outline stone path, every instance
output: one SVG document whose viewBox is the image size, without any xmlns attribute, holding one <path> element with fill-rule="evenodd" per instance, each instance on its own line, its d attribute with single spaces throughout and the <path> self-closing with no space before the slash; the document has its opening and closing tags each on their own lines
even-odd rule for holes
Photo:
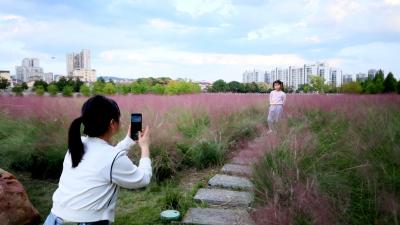
<svg viewBox="0 0 400 225">
<path fill-rule="evenodd" d="M 254 140 L 244 149 L 235 154 L 230 163 L 224 165 L 218 173 L 208 181 L 208 188 L 199 189 L 194 198 L 198 202 L 206 202 L 209 208 L 192 208 L 188 210 L 181 223 L 191 225 L 195 224 L 200 225 L 255 225 L 249 214 L 248 210 L 253 200 L 253 185 L 248 178 L 251 174 L 251 169 L 249 165 L 261 157 L 275 145 L 278 139 L 267 135 L 265 129 L 260 136 Z"/>
</svg>

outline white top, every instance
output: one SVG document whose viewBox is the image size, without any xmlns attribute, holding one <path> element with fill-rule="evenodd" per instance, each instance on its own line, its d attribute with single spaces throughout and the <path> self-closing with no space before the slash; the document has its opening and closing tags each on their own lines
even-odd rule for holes
<svg viewBox="0 0 400 225">
<path fill-rule="evenodd" d="M 110 145 L 104 139 L 88 137 L 82 137 L 85 151 L 82 160 L 77 167 L 72 168 L 71 154 L 67 151 L 63 164 L 63 170 L 60 178 L 59 185 L 53 196 L 53 205 L 51 212 L 62 219 L 66 222 L 92 222 L 102 220 L 114 221 L 116 203 L 119 187 L 122 187 L 131 189 L 144 187 L 149 184 L 152 175 L 151 160 L 147 157 L 140 159 L 139 166 L 135 166 L 127 156 L 127 152 L 135 143 L 128 135 L 125 139 L 118 143 L 115 147 Z"/>
<path fill-rule="evenodd" d="M 284 105 L 286 100 L 286 96 L 285 92 L 281 91 L 279 91 L 273 90 L 270 94 L 270 105 Z"/>
</svg>

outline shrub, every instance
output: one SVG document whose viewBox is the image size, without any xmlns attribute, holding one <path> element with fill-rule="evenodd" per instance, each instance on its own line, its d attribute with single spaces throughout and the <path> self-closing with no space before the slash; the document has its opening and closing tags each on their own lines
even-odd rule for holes
<svg viewBox="0 0 400 225">
<path fill-rule="evenodd" d="M 12 89 L 12 92 L 14 92 L 16 96 L 23 96 L 23 94 L 22 94 L 24 89 L 20 86 L 18 84 L 16 87 L 15 85 Z"/>
<path fill-rule="evenodd" d="M 186 137 L 191 138 L 196 136 L 200 134 L 203 130 L 204 129 L 208 127 L 210 122 L 208 116 L 202 116 L 198 118 L 193 118 L 193 115 L 183 114 L 181 117 L 180 121 L 178 123 L 178 130 Z"/>
<path fill-rule="evenodd" d="M 58 87 L 54 84 L 50 84 L 47 89 L 48 89 L 48 91 L 51 97 L 52 96 L 56 96 L 58 92 Z"/>
<path fill-rule="evenodd" d="M 90 88 L 85 84 L 84 84 L 80 86 L 80 90 L 79 90 L 82 95 L 87 97 L 90 96 Z"/>
<path fill-rule="evenodd" d="M 210 166 L 220 165 L 223 161 L 224 159 L 225 151 L 224 146 L 220 143 L 213 141 L 201 141 L 201 142 L 197 144 L 192 147 L 190 147 L 186 153 L 189 157 L 194 166 L 199 169 L 206 168 Z"/>
<path fill-rule="evenodd" d="M 44 87 L 42 86 L 37 86 L 36 88 L 35 86 L 35 91 L 36 95 L 41 96 L 43 96 L 45 92 Z"/>
<path fill-rule="evenodd" d="M 151 149 L 151 154 L 153 170 L 153 176 L 157 182 L 173 177 L 172 176 L 176 174 L 176 164 L 172 161 L 172 157 L 168 151 L 163 147 L 159 146 L 152 146 Z"/>
<path fill-rule="evenodd" d="M 63 96 L 67 97 L 71 97 L 73 94 L 73 87 L 71 86 L 65 86 L 62 91 Z"/>
</svg>

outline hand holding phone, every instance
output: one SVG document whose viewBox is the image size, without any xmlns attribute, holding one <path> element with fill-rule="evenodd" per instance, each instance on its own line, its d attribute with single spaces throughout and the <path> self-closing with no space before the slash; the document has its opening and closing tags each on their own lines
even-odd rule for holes
<svg viewBox="0 0 400 225">
<path fill-rule="evenodd" d="M 139 131 L 142 131 L 142 114 L 140 113 L 132 113 L 131 116 L 131 138 L 135 141 L 137 141 L 139 137 Z"/>
</svg>

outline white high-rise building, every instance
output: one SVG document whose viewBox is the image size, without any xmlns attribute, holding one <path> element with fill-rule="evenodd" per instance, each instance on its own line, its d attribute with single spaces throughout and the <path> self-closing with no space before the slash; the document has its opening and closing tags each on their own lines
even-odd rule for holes
<svg viewBox="0 0 400 225">
<path fill-rule="evenodd" d="M 43 70 L 39 65 L 39 59 L 35 58 L 23 58 L 21 66 L 16 66 L 16 77 L 17 81 L 22 82 L 27 82 L 32 81 L 39 80 L 43 79 L 44 73 L 43 74 Z"/>
<path fill-rule="evenodd" d="M 323 63 L 318 62 L 314 64 L 306 64 L 302 66 L 290 66 L 287 68 L 281 68 L 277 67 L 269 71 L 265 71 L 264 76 L 264 82 L 268 83 L 272 83 L 276 80 L 280 80 L 284 83 L 285 87 L 287 87 L 295 90 L 299 88 L 300 85 L 306 84 L 310 82 L 310 76 L 319 76 L 324 78 L 326 84 L 332 85 L 337 87 L 342 85 L 342 71 L 337 68 L 332 68 Z M 255 71 L 248 72 L 246 71 L 243 75 L 243 82 L 253 82 L 257 77 Z"/>
<path fill-rule="evenodd" d="M 245 71 L 242 76 L 243 76 L 243 83 L 261 82 L 264 82 L 265 78 L 265 74 L 264 74 L 260 71 L 254 69 L 251 71 Z"/>
<path fill-rule="evenodd" d="M 79 53 L 71 53 L 66 55 L 67 63 L 67 76 L 71 76 L 75 78 L 79 78 L 80 79 L 87 82 L 92 82 L 96 81 L 96 72 L 93 68 L 92 70 L 91 67 L 90 50 L 86 49 L 84 49 Z"/>
</svg>

